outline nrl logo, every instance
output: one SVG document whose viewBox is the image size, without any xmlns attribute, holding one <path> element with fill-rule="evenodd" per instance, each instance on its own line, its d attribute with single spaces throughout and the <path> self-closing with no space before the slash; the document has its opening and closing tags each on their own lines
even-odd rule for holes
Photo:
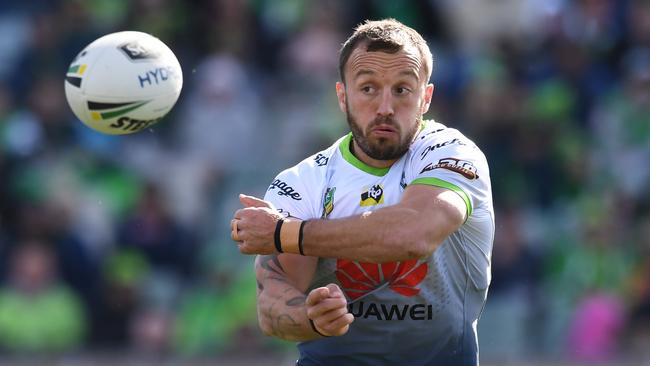
<svg viewBox="0 0 650 366">
<path fill-rule="evenodd" d="M 323 205 L 323 212 L 322 217 L 323 219 L 328 217 L 331 212 L 333 211 L 334 205 L 334 194 L 336 190 L 336 186 L 331 188 L 327 188 L 324 196 Z"/>
</svg>

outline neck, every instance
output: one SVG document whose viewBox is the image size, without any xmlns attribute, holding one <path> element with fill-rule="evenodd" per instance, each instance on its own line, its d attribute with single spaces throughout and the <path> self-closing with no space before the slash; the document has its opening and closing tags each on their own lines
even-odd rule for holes
<svg viewBox="0 0 650 366">
<path fill-rule="evenodd" d="M 376 168 L 387 168 L 393 165 L 397 159 L 387 160 L 382 160 L 374 159 L 369 156 L 357 145 L 356 141 L 353 137 L 350 146 L 350 152 L 357 158 L 362 162 L 371 167 Z"/>
</svg>

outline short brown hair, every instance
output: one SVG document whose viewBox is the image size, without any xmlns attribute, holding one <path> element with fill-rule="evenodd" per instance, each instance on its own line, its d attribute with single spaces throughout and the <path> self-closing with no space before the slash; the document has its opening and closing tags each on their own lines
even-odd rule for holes
<svg viewBox="0 0 650 366">
<path fill-rule="evenodd" d="M 430 50 L 426 42 L 420 34 L 413 29 L 394 19 L 390 18 L 376 21 L 371 21 L 367 20 L 363 23 L 356 27 L 354 33 L 346 40 L 341 49 L 339 55 L 339 70 L 341 81 L 345 82 L 344 68 L 351 54 L 356 47 L 365 43 L 367 52 L 379 51 L 390 53 L 395 53 L 403 50 L 405 46 L 411 45 L 417 48 L 423 61 L 426 74 L 428 80 L 431 76 L 433 64 L 433 58 Z"/>
</svg>

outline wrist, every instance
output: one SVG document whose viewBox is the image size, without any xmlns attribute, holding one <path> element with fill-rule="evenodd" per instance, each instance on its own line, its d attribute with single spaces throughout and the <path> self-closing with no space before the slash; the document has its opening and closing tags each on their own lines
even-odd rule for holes
<svg viewBox="0 0 650 366">
<path fill-rule="evenodd" d="M 281 219 L 277 222 L 274 237 L 274 243 L 276 250 L 280 253 L 288 253 L 305 255 L 302 242 L 303 240 L 303 231 L 306 221 L 294 219 Z"/>
</svg>

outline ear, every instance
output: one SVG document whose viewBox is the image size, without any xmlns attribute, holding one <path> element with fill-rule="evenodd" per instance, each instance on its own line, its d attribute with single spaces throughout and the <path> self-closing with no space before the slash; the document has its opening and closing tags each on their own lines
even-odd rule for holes
<svg viewBox="0 0 650 366">
<path fill-rule="evenodd" d="M 347 113 L 347 107 L 346 100 L 345 87 L 344 83 L 340 82 L 336 82 L 336 91 L 339 107 L 340 109 L 343 113 Z"/>
<path fill-rule="evenodd" d="M 434 85 L 432 84 L 426 84 L 425 89 L 424 98 L 421 110 L 421 114 L 424 115 L 429 109 L 432 98 L 432 96 L 434 89 Z"/>
</svg>

